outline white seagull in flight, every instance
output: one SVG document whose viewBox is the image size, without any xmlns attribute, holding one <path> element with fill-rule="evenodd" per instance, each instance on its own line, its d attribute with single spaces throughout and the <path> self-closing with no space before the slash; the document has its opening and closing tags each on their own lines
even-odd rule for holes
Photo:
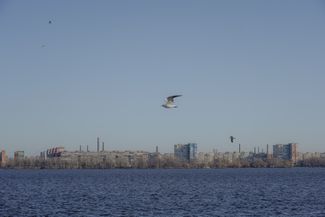
<svg viewBox="0 0 325 217">
<path fill-rule="evenodd" d="M 174 96 L 170 96 L 166 98 L 166 103 L 161 106 L 168 109 L 171 108 L 177 108 L 177 107 L 174 103 L 174 98 L 182 96 L 183 95 L 172 95 Z"/>
</svg>

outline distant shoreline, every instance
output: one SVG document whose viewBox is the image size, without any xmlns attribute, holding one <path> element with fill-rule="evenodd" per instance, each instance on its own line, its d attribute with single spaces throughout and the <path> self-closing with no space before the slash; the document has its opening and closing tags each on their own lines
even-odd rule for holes
<svg viewBox="0 0 325 217">
<path fill-rule="evenodd" d="M 190 168 L 183 167 L 179 167 L 159 168 L 122 168 L 124 167 L 118 168 L 54 168 L 56 167 L 50 168 L 29 168 L 13 167 L 7 168 L 9 167 L 0 167 L 0 171 L 3 170 L 168 170 L 172 169 L 179 170 L 189 170 L 193 169 L 198 170 L 209 170 L 230 169 L 277 169 L 298 168 L 325 168 L 325 166 L 293 166 L 289 167 L 228 167 L 208 168 L 202 168 L 188 167 Z"/>
<path fill-rule="evenodd" d="M 83 169 L 212 169 L 235 168 L 280 168 L 303 167 L 325 167 L 325 158 L 322 157 L 318 158 L 313 158 L 295 161 L 291 160 L 283 160 L 275 158 L 239 158 L 230 160 L 226 158 L 213 158 L 205 160 L 192 160 L 190 161 L 180 160 L 171 156 L 161 156 L 157 154 L 147 158 L 143 156 L 136 156 L 131 159 L 130 155 L 124 156 L 120 156 L 116 155 L 111 157 L 94 155 L 95 156 L 81 156 L 77 155 L 73 157 L 54 157 L 46 159 L 34 158 L 35 159 L 26 158 L 17 160 L 13 159 L 9 159 L 1 164 L 0 163 L 0 168 L 5 169 Z"/>
</svg>

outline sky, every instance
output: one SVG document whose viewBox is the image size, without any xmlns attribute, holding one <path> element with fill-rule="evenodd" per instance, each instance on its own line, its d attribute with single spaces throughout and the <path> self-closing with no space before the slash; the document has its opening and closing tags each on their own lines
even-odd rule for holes
<svg viewBox="0 0 325 217">
<path fill-rule="evenodd" d="M 154 151 L 157 145 L 160 152 L 173 152 L 173 144 L 197 142 L 199 151 L 235 151 L 239 142 L 243 151 L 251 151 L 255 147 L 266 148 L 266 144 L 285 144 L 291 142 L 298 142 L 298 151 L 325 151 L 325 53 L 325 1 L 294 0 L 256 1 L 225 0 L 217 1 L 166 0 L 108 1 L 58 0 L 54 1 L 38 0 L 23 1 L 13 0 L 0 0 L 0 148 L 11 154 L 16 150 L 24 150 L 27 155 L 36 155 L 50 147 L 63 146 L 68 150 L 78 150 L 80 144 L 85 151 L 87 145 L 95 152 L 97 135 L 104 142 L 107 150 L 137 150 Z M 178 108 L 169 110 L 161 107 L 166 97 L 175 94 L 183 95 L 175 100 Z M 236 137 L 235 143 L 230 143 L 230 135 Z"/>
</svg>

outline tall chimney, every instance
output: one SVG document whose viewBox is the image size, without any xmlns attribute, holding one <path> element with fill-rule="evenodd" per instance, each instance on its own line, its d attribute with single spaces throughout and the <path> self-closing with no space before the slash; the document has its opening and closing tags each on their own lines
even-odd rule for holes
<svg viewBox="0 0 325 217">
<path fill-rule="evenodd" d="M 241 144 L 239 144 L 239 153 L 241 153 Z"/>
<path fill-rule="evenodd" d="M 269 153 L 269 145 L 267 143 L 267 156 Z"/>
<path fill-rule="evenodd" d="M 97 152 L 99 152 L 99 137 L 97 137 Z"/>
<path fill-rule="evenodd" d="M 87 152 L 89 152 L 89 149 L 87 144 Z"/>
<path fill-rule="evenodd" d="M 158 153 L 158 146 L 156 146 L 156 153 Z"/>
<path fill-rule="evenodd" d="M 104 142 L 102 142 L 102 152 L 104 152 Z"/>
</svg>

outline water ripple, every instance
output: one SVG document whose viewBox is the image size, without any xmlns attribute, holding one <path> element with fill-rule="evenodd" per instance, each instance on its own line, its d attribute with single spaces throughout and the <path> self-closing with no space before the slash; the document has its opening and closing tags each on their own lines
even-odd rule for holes
<svg viewBox="0 0 325 217">
<path fill-rule="evenodd" d="M 224 169 L 202 170 L 0 170 L 0 216 L 129 216 L 225 216 L 325 216 L 325 193 L 322 189 L 325 183 L 325 169 L 317 168 L 291 168 L 289 169 Z"/>
</svg>

